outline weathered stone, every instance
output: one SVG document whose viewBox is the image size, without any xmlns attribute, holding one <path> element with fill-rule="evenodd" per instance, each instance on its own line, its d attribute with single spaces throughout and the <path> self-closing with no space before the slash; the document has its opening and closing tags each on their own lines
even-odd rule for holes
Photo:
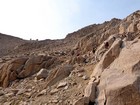
<svg viewBox="0 0 140 105">
<path fill-rule="evenodd" d="M 140 75 L 139 71 L 140 67 L 140 47 L 137 46 L 140 46 L 140 40 L 139 42 L 129 45 L 129 48 L 125 47 L 121 52 L 118 58 L 111 64 L 109 68 L 105 69 L 102 73 L 100 81 L 98 88 L 99 93 L 97 99 L 98 104 L 103 105 L 106 103 L 106 105 L 125 105 L 123 104 L 132 105 L 139 105 L 140 101 L 139 82 L 140 84 Z"/>
<path fill-rule="evenodd" d="M 13 60 L 12 60 L 8 62 L 3 65 L 0 71 L 0 86 L 7 87 L 11 81 L 13 81 L 17 78 L 17 74 L 20 68 L 20 71 L 22 69 L 21 66 L 25 63 L 28 58 L 18 58 Z"/>
<path fill-rule="evenodd" d="M 137 28 L 140 32 L 140 21 L 137 25 Z"/>
<path fill-rule="evenodd" d="M 45 88 L 44 90 L 43 90 L 37 94 L 39 95 L 37 96 L 46 95 L 47 91 Z"/>
<path fill-rule="evenodd" d="M 46 86 L 50 86 L 65 78 L 68 77 L 72 70 L 74 69 L 72 65 L 65 65 L 55 70 L 50 72 L 47 78 L 47 81 Z"/>
<path fill-rule="evenodd" d="M 46 69 L 41 69 L 37 74 L 37 76 L 36 74 L 37 79 L 46 78 L 48 75 L 48 70 Z"/>
<path fill-rule="evenodd" d="M 61 88 L 66 86 L 67 84 L 67 82 L 60 82 L 57 87 L 57 88 Z"/>
<path fill-rule="evenodd" d="M 121 48 L 122 40 L 119 38 L 117 38 L 112 45 L 108 50 L 107 52 L 106 50 L 106 54 L 105 52 L 100 61 L 96 66 L 91 76 L 92 77 L 96 77 L 96 78 L 100 77 L 101 74 L 103 70 L 109 66 L 118 56 L 121 50 Z"/>
<path fill-rule="evenodd" d="M 45 59 L 45 57 L 43 56 L 34 56 L 32 57 L 27 60 L 23 69 L 18 75 L 18 78 L 24 78 L 32 74 L 37 72 L 41 69 L 41 65 Z"/>
<path fill-rule="evenodd" d="M 96 89 L 97 83 L 95 82 L 89 82 L 86 88 L 85 87 L 84 99 L 85 97 L 85 102 L 87 105 L 90 101 L 93 102 L 94 102 L 96 97 Z"/>
<path fill-rule="evenodd" d="M 54 89 L 50 91 L 51 96 L 52 95 L 58 92 L 60 90 L 56 89 Z"/>
<path fill-rule="evenodd" d="M 0 90 L 0 96 L 4 95 L 4 91 Z"/>
<path fill-rule="evenodd" d="M 126 32 L 127 26 L 124 24 L 120 24 L 119 30 L 119 34 L 124 34 Z"/>
<path fill-rule="evenodd" d="M 83 97 L 84 98 L 80 98 L 80 99 L 75 101 L 73 104 L 74 105 L 85 105 L 85 98 Z"/>
<path fill-rule="evenodd" d="M 85 74 L 82 78 L 85 80 L 89 79 L 88 78 Z"/>
<path fill-rule="evenodd" d="M 82 73 L 78 73 L 78 77 L 82 77 L 84 75 Z"/>
<path fill-rule="evenodd" d="M 109 37 L 106 41 L 103 41 L 105 42 L 101 44 L 98 48 L 95 53 L 95 59 L 96 61 L 100 61 L 105 52 L 111 47 L 114 42 L 118 37 L 117 33 L 116 35 L 113 35 Z"/>
<path fill-rule="evenodd" d="M 128 26 L 127 31 L 128 32 L 133 32 L 137 31 L 137 28 L 136 23 L 132 23 Z"/>
</svg>

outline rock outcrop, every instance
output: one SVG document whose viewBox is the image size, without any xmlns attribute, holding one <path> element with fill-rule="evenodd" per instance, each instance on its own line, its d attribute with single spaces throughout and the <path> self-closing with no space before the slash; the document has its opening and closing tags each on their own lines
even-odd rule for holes
<svg viewBox="0 0 140 105">
<path fill-rule="evenodd" d="M 22 79 L 32 75 L 38 72 L 41 68 L 45 68 L 49 69 L 49 67 L 54 65 L 57 61 L 58 62 L 60 61 L 56 59 L 56 58 L 48 56 L 34 56 L 30 57 L 22 57 L 12 60 L 9 61 L 3 64 L 0 69 L 0 86 L 7 87 L 10 83 L 11 82 L 17 79 Z"/>
<path fill-rule="evenodd" d="M 98 105 L 139 105 L 140 103 L 140 99 L 139 101 L 140 96 L 139 89 L 139 85 L 138 85 L 140 81 L 139 77 L 140 61 L 140 48 L 137 46 L 140 46 L 139 34 L 139 30 L 137 27 L 139 23 L 140 14 L 139 11 L 138 11 L 124 19 L 119 29 L 120 30 L 118 35 L 114 37 L 113 35 L 107 39 L 100 47 L 99 46 L 95 52 L 95 60 L 99 62 L 98 63 L 92 73 L 90 79 L 89 83 L 85 89 L 86 93 L 85 94 L 85 98 L 86 100 L 88 96 L 88 101 L 83 102 L 85 103 L 94 102 Z M 98 85 L 96 85 L 92 90 L 91 87 L 96 83 L 95 80 L 100 81 Z M 87 93 L 89 94 L 87 97 Z"/>
<path fill-rule="evenodd" d="M 47 78 L 47 82 L 46 85 L 47 87 L 52 85 L 65 78 L 69 76 L 71 72 L 74 68 L 72 65 L 63 65 L 63 66 L 56 69 L 50 72 Z"/>
<path fill-rule="evenodd" d="M 47 78 L 48 74 L 49 73 L 47 69 L 42 68 L 36 75 L 37 79 L 40 79 L 45 78 L 43 79 Z"/>
<path fill-rule="evenodd" d="M 140 39 L 137 43 L 133 44 L 132 43 L 134 42 L 129 42 L 131 43 L 127 49 L 127 45 L 124 49 L 123 48 L 118 58 L 111 64 L 109 68 L 105 69 L 102 73 L 100 80 L 100 84 L 98 85 L 98 89 L 99 93 L 97 98 L 98 102 L 99 105 L 104 105 L 105 102 L 106 104 L 107 105 L 128 105 L 139 105 L 140 103 L 140 98 L 139 85 L 140 81 L 139 77 L 140 61 L 140 48 L 137 46 L 140 46 Z"/>
</svg>

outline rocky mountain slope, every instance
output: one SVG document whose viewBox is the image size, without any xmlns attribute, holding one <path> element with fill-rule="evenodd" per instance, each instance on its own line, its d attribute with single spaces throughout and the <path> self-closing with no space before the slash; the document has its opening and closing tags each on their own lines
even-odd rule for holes
<svg viewBox="0 0 140 105">
<path fill-rule="evenodd" d="M 15 37 L 8 35 L 7 35 L 0 33 L 0 57 L 10 53 L 12 49 L 13 50 L 17 45 L 20 45 L 24 43 L 25 41 L 25 40 Z"/>
<path fill-rule="evenodd" d="M 0 105 L 140 105 L 140 93 L 139 89 L 140 77 L 140 17 L 140 11 L 136 11 L 127 17 L 121 20 L 115 18 L 109 21 L 105 22 L 101 24 L 96 24 L 85 27 L 75 32 L 68 34 L 65 39 L 57 40 L 30 41 L 26 41 L 21 39 L 3 35 L 0 36 L 0 37 L 5 39 L 1 42 L 0 46 L 2 46 L 0 50 L 1 52 L 5 50 L 9 52 L 0 53 L 1 58 L 0 59 Z"/>
</svg>

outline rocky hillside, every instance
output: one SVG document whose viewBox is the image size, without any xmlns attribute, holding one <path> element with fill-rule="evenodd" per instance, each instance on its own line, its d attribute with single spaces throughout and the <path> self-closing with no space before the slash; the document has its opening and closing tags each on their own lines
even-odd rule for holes
<svg viewBox="0 0 140 105">
<path fill-rule="evenodd" d="M 101 24 L 96 24 L 85 27 L 75 32 L 68 34 L 65 39 L 57 40 L 30 41 L 26 41 L 21 39 L 8 37 L 10 39 L 5 39 L 4 44 L 0 44 L 1 48 L 0 51 L 9 50 L 9 52 L 2 52 L 0 60 L 0 105 L 140 105 L 140 93 L 139 89 L 140 77 L 140 11 L 136 11 L 127 17 L 121 20 L 115 18 L 109 21 L 105 22 Z M 2 38 L 6 37 L 8 36 L 3 35 Z M 13 45 L 8 43 L 13 42 Z"/>
<path fill-rule="evenodd" d="M 8 35 L 7 35 L 0 33 L 0 56 L 3 56 L 11 52 L 11 50 L 12 50 L 18 45 L 20 45 L 24 43 L 25 41 L 25 40 L 15 37 Z"/>
</svg>

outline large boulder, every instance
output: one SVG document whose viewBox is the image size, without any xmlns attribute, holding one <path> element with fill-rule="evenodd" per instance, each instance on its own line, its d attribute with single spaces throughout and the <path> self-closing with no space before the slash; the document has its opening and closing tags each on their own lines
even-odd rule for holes
<svg viewBox="0 0 140 105">
<path fill-rule="evenodd" d="M 119 28 L 119 34 L 122 34 L 130 32 L 137 32 L 139 29 L 139 24 L 138 26 L 140 19 L 139 21 L 140 17 L 140 11 L 137 11 L 135 12 L 127 17 L 128 18 L 123 19 L 123 20 L 120 25 Z"/>
<path fill-rule="evenodd" d="M 49 56 L 44 56 L 40 55 L 42 56 L 32 56 L 28 58 L 29 57 L 22 57 L 16 58 L 12 60 L 8 61 L 5 63 L 1 65 L 0 70 L 0 86 L 7 87 L 10 83 L 11 82 L 17 79 L 20 79 L 25 78 L 36 73 L 42 68 L 48 68 L 53 66 L 57 66 L 55 65 L 62 63 L 60 62 L 56 58 Z"/>
<path fill-rule="evenodd" d="M 105 48 L 106 49 L 106 52 L 104 52 L 103 56 L 102 56 L 100 61 L 95 68 L 92 74 L 91 75 L 89 83 L 85 89 L 85 103 L 88 104 L 89 102 L 93 102 L 94 104 L 96 97 L 96 91 L 97 85 L 100 80 L 100 78 L 102 74 L 102 73 L 104 70 L 105 69 L 110 66 L 111 63 L 118 57 L 121 50 L 122 40 L 119 38 L 113 36 L 111 37 L 107 40 L 108 44 L 108 48 L 106 48 L 104 46 L 99 47 L 99 51 L 100 50 Z"/>
<path fill-rule="evenodd" d="M 137 23 L 134 22 L 130 24 L 127 29 L 127 32 L 136 32 L 137 30 Z"/>
<path fill-rule="evenodd" d="M 101 76 L 101 74 L 105 68 L 107 68 L 118 56 L 121 50 L 122 40 L 119 38 L 115 39 L 115 40 L 112 44 L 110 48 L 108 49 L 107 50 L 103 55 L 101 58 L 100 62 L 97 64 L 91 76 L 92 77 L 90 78 L 95 77 L 97 78 Z"/>
<path fill-rule="evenodd" d="M 41 65 L 43 62 L 43 61 L 47 60 L 45 58 L 47 57 L 44 56 L 33 56 L 29 58 L 26 62 L 22 71 L 18 74 L 18 78 L 24 78 L 30 75 L 32 75 L 32 74 L 37 72 L 42 68 Z"/>
<path fill-rule="evenodd" d="M 97 83 L 92 81 L 90 81 L 86 87 L 85 90 L 84 96 L 85 100 L 84 103 L 87 104 L 90 102 L 94 102 L 96 98 L 96 89 Z"/>
<path fill-rule="evenodd" d="M 2 65 L 2 67 L 0 69 L 0 86 L 7 87 L 11 81 L 14 81 L 17 77 L 19 72 L 22 70 L 23 66 L 27 60 L 29 58 L 24 57 L 20 57 L 22 58 L 19 58 L 9 61 Z"/>
<path fill-rule="evenodd" d="M 140 93 L 139 89 L 140 79 L 140 74 L 139 69 L 140 71 L 140 40 L 136 42 L 131 42 L 124 48 L 122 50 L 118 58 L 107 68 L 102 72 L 99 85 L 98 86 L 98 92 L 97 103 L 100 105 L 138 105 L 140 104 Z"/>
<path fill-rule="evenodd" d="M 74 68 L 72 65 L 63 65 L 63 66 L 56 68 L 58 69 L 53 70 L 48 74 L 46 86 L 50 86 L 65 78 L 68 77 L 71 72 Z"/>
<path fill-rule="evenodd" d="M 96 61 L 100 61 L 105 52 L 111 47 L 113 43 L 116 39 L 117 38 L 120 36 L 117 34 L 116 34 L 111 36 L 105 41 L 103 42 L 105 43 L 103 43 L 99 46 L 95 52 L 95 59 Z"/>
</svg>

